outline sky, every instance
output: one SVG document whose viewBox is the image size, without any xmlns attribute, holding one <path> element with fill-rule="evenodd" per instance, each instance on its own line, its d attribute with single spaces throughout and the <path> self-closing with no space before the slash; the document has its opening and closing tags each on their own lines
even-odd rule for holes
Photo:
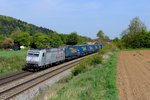
<svg viewBox="0 0 150 100">
<path fill-rule="evenodd" d="M 128 26 L 133 18 L 137 16 L 144 22 L 147 27 L 148 31 L 150 28 L 150 5 L 149 7 L 150 1 L 148 0 L 0 0 L 0 15 L 4 15 L 13 17 L 35 25 L 45 27 L 51 29 L 60 33 L 66 33 L 68 34 L 72 32 L 77 32 L 79 35 L 86 36 L 93 38 L 96 38 L 96 35 L 99 30 L 103 30 L 104 33 L 112 39 L 115 37 L 119 37 L 123 30 L 124 30 L 129 27 Z"/>
</svg>

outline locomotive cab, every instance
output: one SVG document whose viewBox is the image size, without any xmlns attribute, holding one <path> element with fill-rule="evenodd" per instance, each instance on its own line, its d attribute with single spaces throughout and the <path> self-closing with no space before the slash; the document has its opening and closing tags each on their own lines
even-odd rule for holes
<svg viewBox="0 0 150 100">
<path fill-rule="evenodd" d="M 28 50 L 28 52 L 26 58 L 26 67 L 31 68 L 36 68 L 41 66 L 45 64 L 46 54 L 45 55 L 45 50 Z"/>
</svg>

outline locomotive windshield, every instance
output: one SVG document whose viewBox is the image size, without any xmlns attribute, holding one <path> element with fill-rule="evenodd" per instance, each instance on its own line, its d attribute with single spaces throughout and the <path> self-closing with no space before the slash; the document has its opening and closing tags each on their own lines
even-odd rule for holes
<svg viewBox="0 0 150 100">
<path fill-rule="evenodd" d="M 28 56 L 37 57 L 39 57 L 39 53 L 28 53 Z"/>
<path fill-rule="evenodd" d="M 34 54 L 32 53 L 28 53 L 28 56 L 32 56 Z"/>
<path fill-rule="evenodd" d="M 38 57 L 40 55 L 38 54 L 34 54 L 35 57 Z"/>
</svg>

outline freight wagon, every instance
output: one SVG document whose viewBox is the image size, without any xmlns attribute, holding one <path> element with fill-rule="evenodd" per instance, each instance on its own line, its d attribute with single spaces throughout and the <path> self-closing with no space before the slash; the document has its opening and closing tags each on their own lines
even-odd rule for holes
<svg viewBox="0 0 150 100">
<path fill-rule="evenodd" d="M 80 55 L 80 53 L 79 49 L 75 46 L 67 46 L 65 49 L 65 55 L 66 59 L 70 59 L 74 57 L 76 57 Z"/>
<path fill-rule="evenodd" d="M 89 54 L 94 53 L 94 47 L 95 46 L 91 45 L 86 46 L 88 47 L 88 52 Z"/>
<path fill-rule="evenodd" d="M 79 45 L 75 46 L 79 52 L 79 56 L 82 56 L 88 54 L 87 47 L 85 45 L 81 46 L 83 45 Z"/>
<path fill-rule="evenodd" d="M 102 49 L 104 45 L 102 44 L 98 44 L 99 48 Z"/>
</svg>

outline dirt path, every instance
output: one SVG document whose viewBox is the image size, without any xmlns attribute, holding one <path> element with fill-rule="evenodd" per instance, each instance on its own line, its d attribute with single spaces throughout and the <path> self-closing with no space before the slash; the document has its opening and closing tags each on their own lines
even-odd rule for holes
<svg viewBox="0 0 150 100">
<path fill-rule="evenodd" d="M 137 50 L 135 51 L 121 51 L 118 56 L 117 76 L 117 82 L 119 98 L 121 100 L 150 100 L 150 50 Z"/>
</svg>

